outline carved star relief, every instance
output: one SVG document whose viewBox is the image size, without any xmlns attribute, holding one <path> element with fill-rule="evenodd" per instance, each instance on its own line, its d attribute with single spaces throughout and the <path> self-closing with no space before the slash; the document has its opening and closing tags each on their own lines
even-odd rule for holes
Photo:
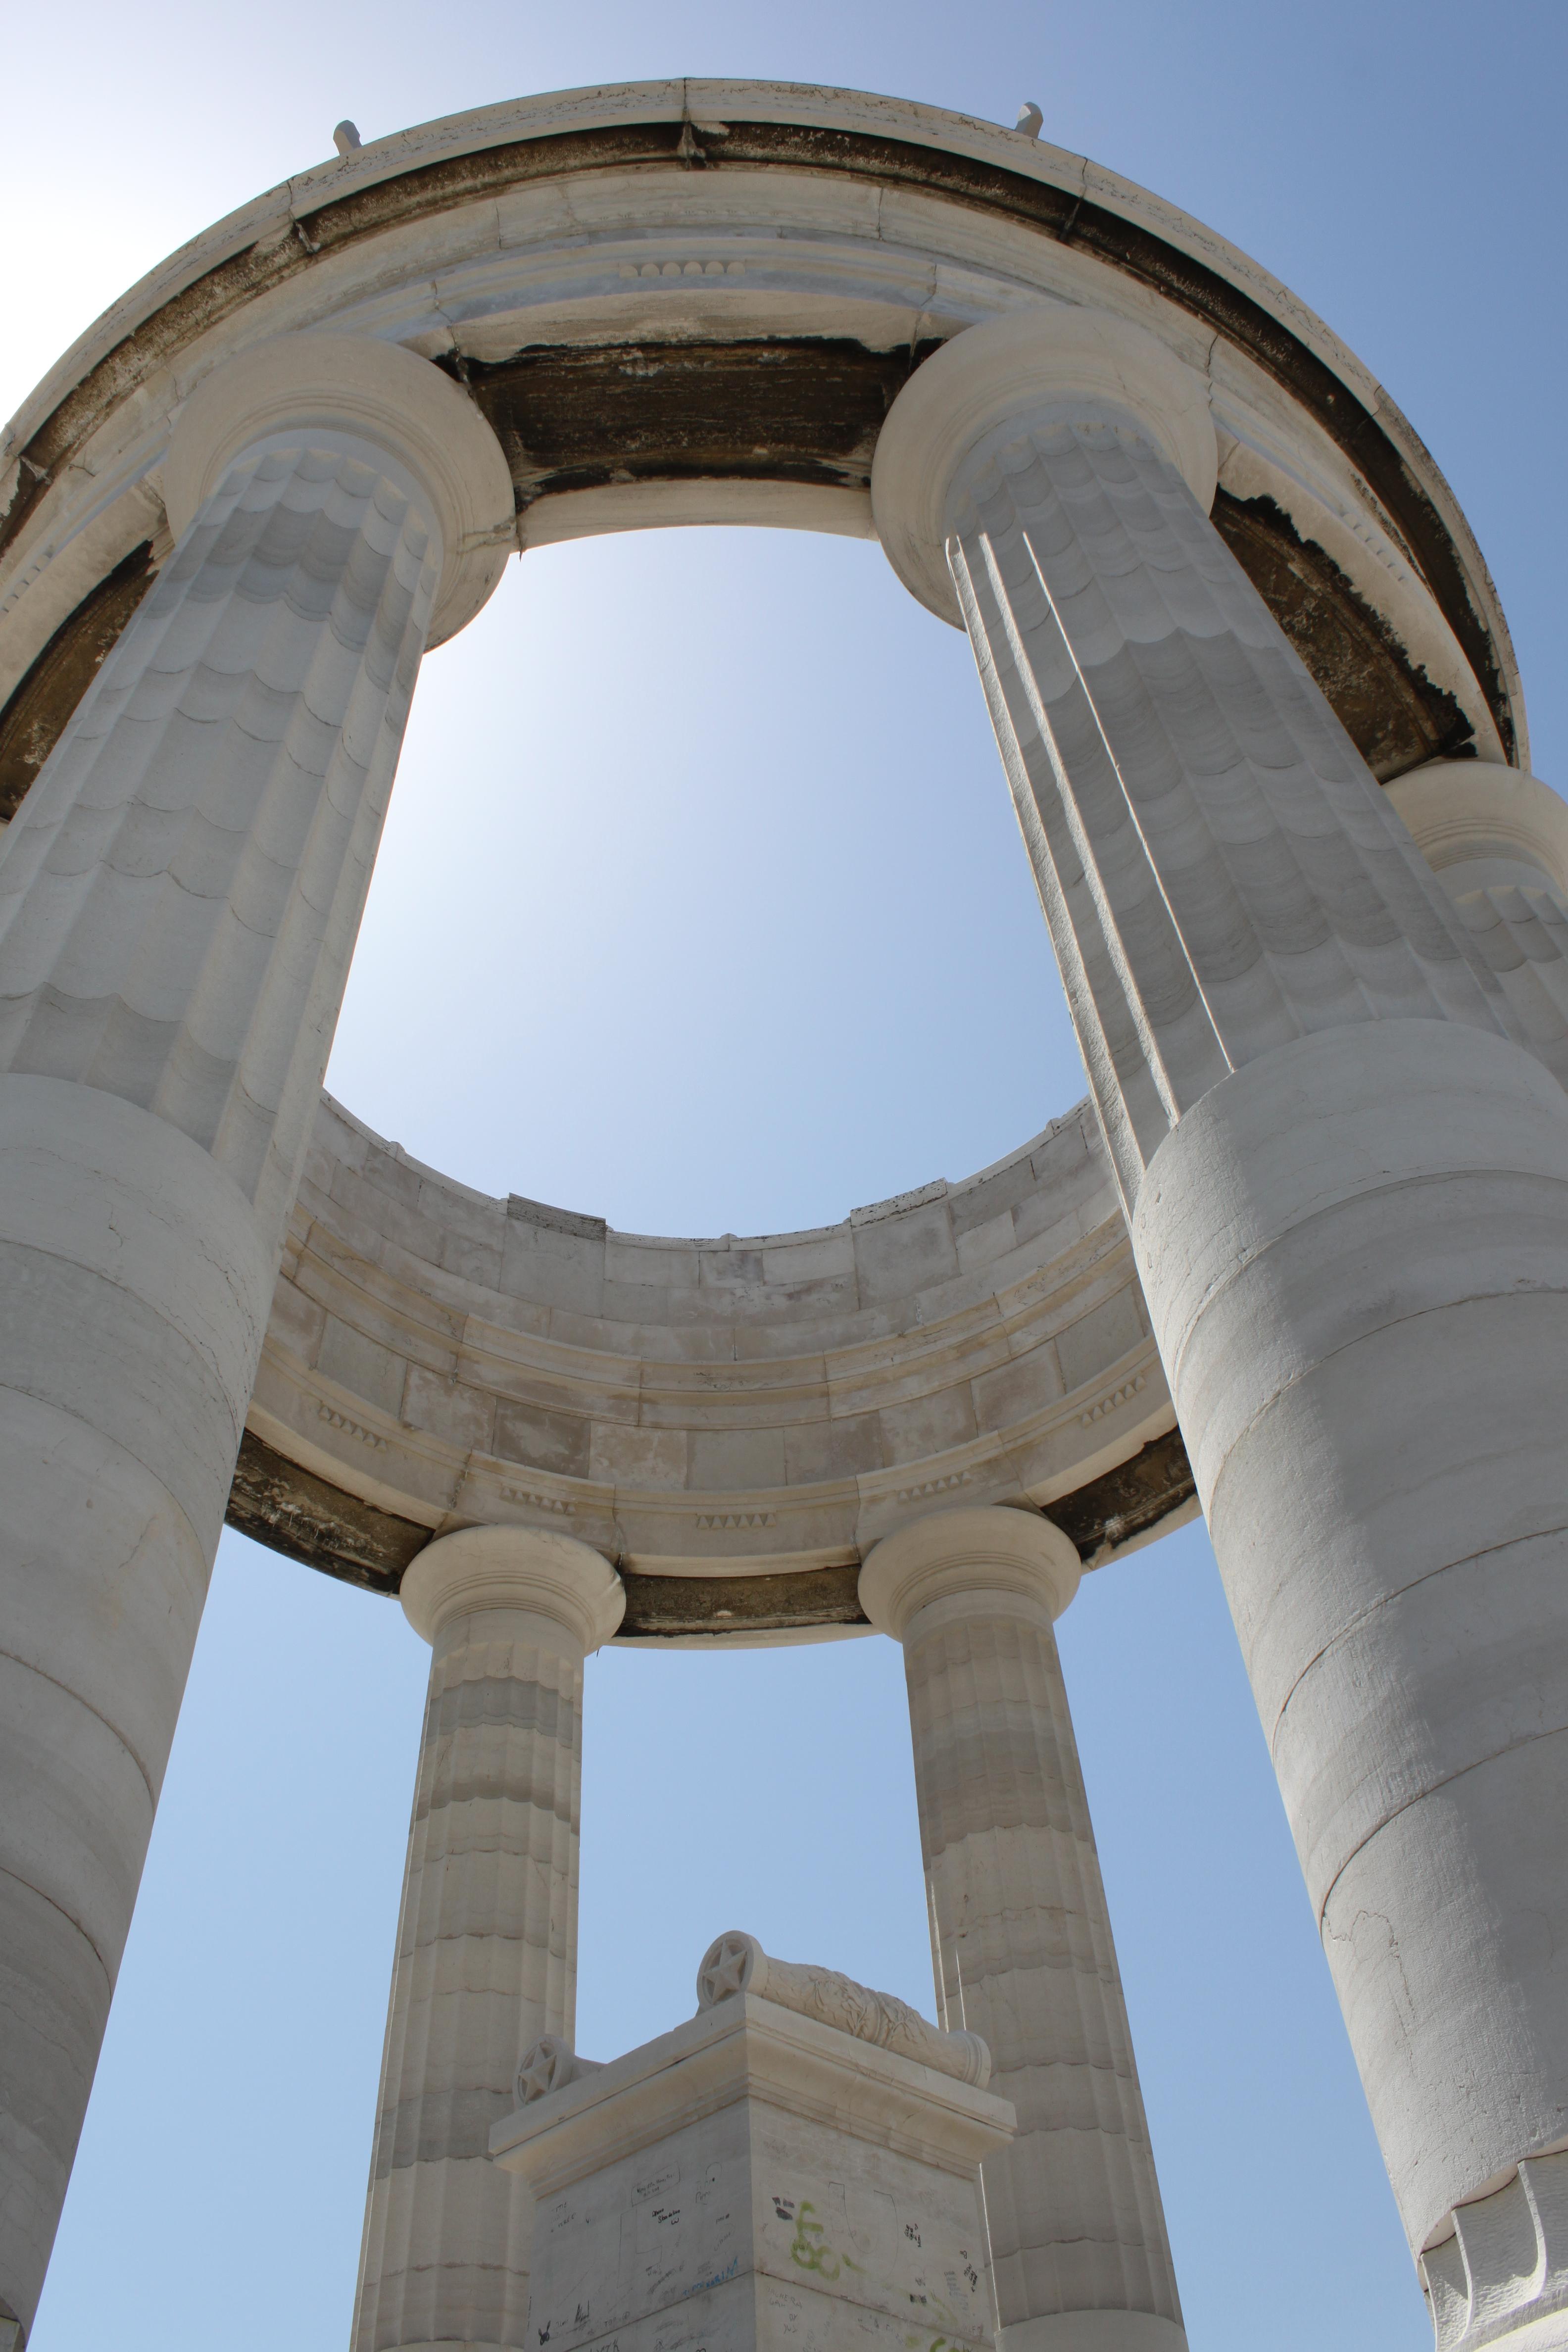
<svg viewBox="0 0 1568 2352">
<path fill-rule="evenodd" d="M 700 2001 L 705 2009 L 743 1991 L 753 1969 L 753 1939 L 742 1934 L 732 1932 L 721 1937 L 710 1949 L 700 1970 L 698 1984 Z"/>
<path fill-rule="evenodd" d="M 515 2083 L 520 2104 L 525 2105 L 563 2086 L 572 2076 L 572 2053 L 562 2037 L 548 2035 L 540 2038 L 526 2053 L 519 2067 Z"/>
</svg>

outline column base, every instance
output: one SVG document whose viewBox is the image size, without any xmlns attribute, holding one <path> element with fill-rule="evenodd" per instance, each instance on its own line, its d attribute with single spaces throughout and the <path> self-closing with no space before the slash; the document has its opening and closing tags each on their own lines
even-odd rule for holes
<svg viewBox="0 0 1568 2352">
<path fill-rule="evenodd" d="M 1421 2267 L 1434 2322 L 1436 2352 L 1482 2352 L 1482 2347 L 1507 2347 L 1507 2352 L 1568 2352 L 1568 2150 L 1522 2161 L 1513 2178 L 1494 2193 L 1455 2209 L 1454 2233 L 1421 2256 Z"/>
<path fill-rule="evenodd" d="M 1471 2347 L 1497 2347 L 1497 2352 L 1568 2352 L 1568 2314 L 1561 2311 L 1536 2320 L 1523 2319 L 1516 2326 L 1510 2323 L 1502 2332 L 1437 2340 L 1436 2352 L 1471 2352 Z"/>
<path fill-rule="evenodd" d="M 1187 2339 L 1183 2326 L 1166 2318 L 1147 2313 L 1125 2311 L 1088 2311 L 1037 2316 L 1001 2328 L 996 2337 L 998 2352 L 1187 2352 Z"/>
</svg>

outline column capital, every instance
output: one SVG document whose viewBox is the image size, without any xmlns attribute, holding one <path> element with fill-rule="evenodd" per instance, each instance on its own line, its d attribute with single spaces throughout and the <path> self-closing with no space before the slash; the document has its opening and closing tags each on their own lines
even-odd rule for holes
<svg viewBox="0 0 1568 2352">
<path fill-rule="evenodd" d="M 594 1652 L 615 1633 L 624 1612 L 626 1596 L 619 1576 L 597 1550 L 578 1540 L 547 1529 L 492 1526 L 468 1528 L 436 1539 L 416 1555 L 405 1574 L 399 1595 L 408 1622 L 431 1643 L 452 1619 L 484 1611 L 526 1612 L 559 1629 L 581 1654 Z"/>
<path fill-rule="evenodd" d="M 919 601 L 957 627 L 964 625 L 943 551 L 953 522 L 953 496 L 964 461 L 1000 429 L 1049 422 L 1131 422 L 1183 476 L 1205 514 L 1213 504 L 1217 475 L 1217 446 L 1205 383 L 1154 335 L 1105 312 L 1065 303 L 1043 304 L 964 330 L 921 366 L 894 401 L 877 443 L 870 494 L 878 536 L 896 572 Z"/>
<path fill-rule="evenodd" d="M 1061 1615 L 1076 1593 L 1081 1571 L 1077 1548 L 1063 1532 L 1041 1516 L 1011 1507 L 979 1506 L 933 1513 L 893 1533 L 876 1546 L 862 1567 L 858 1587 L 861 1607 L 874 1626 L 903 1642 L 916 1615 L 940 1602 L 955 1601 L 970 1612 L 977 1605 L 997 1607 L 1011 1614 L 1043 1614 L 1049 1622 Z"/>
<path fill-rule="evenodd" d="M 1391 781 L 1382 788 L 1449 896 L 1498 884 L 1543 885 L 1568 899 L 1568 806 L 1551 788 L 1525 772 L 1475 759 L 1434 761 Z"/>
<path fill-rule="evenodd" d="M 402 346 L 366 336 L 305 331 L 278 336 L 228 358 L 198 383 L 178 415 L 164 473 L 164 497 L 171 529 L 178 539 L 246 447 L 302 428 L 352 433 L 384 450 L 413 473 L 431 501 L 446 559 L 426 646 L 437 646 L 460 630 L 489 599 L 517 541 L 510 472 L 497 438 L 468 394 L 430 362 Z"/>
</svg>

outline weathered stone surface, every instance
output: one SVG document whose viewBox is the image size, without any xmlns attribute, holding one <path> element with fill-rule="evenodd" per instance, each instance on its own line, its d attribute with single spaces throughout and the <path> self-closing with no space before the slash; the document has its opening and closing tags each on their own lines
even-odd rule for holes
<svg viewBox="0 0 1568 2352">
<path fill-rule="evenodd" d="M 1052 1624 L 1079 1585 L 1078 1554 L 1059 1530 L 1018 1511 L 942 1509 L 879 1545 L 861 1570 L 861 1602 L 877 1625 L 903 1643 L 940 2019 L 979 2033 L 992 2054 L 992 2085 L 1015 2105 L 1017 2136 L 983 2168 L 1002 2345 L 1026 2352 L 1060 2338 L 1183 2352 L 1185 2338 L 1103 1889 Z"/>
<path fill-rule="evenodd" d="M 879 526 L 913 591 L 932 603 L 943 549 L 963 606 L 1125 1201 L 1166 1131 L 1226 1074 L 1311 1030 L 1383 1017 L 1456 1019 L 1506 1035 L 1510 1024 L 1501 990 L 1320 692 L 1201 509 L 1215 491 L 1215 433 L 1197 377 L 1147 333 L 1085 311 L 1068 326 L 1022 314 L 959 336 L 910 383 L 879 442 L 872 495 Z M 1078 370 L 1087 390 L 1064 389 Z"/>
<path fill-rule="evenodd" d="M 342 338 L 217 373 L 187 406 L 164 469 L 178 543 L 84 694 L 12 824 L 0 869 L 0 1246 L 7 1293 L 0 1323 L 0 1434 L 8 1501 L 0 1560 L 5 1622 L 0 1871 L 18 1894 L 0 1931 L 0 1978 L 15 2030 L 0 2038 L 0 2302 L 30 2326 L 91 2080 L 235 1467 L 289 1204 L 296 1195 L 339 998 L 427 625 L 445 579 L 442 507 L 378 410 L 411 381 L 445 410 L 458 464 L 477 421 L 441 377 L 408 354 L 352 343 L 347 377 L 321 391 Z M 344 1330 L 362 1372 L 378 1343 Z"/>
<path fill-rule="evenodd" d="M 743 466 L 784 483 L 804 468 L 838 467 L 871 424 L 889 365 L 905 364 L 911 340 L 954 329 L 910 293 L 902 329 L 846 336 L 841 260 L 837 314 L 803 337 L 801 301 L 768 323 L 765 340 L 779 376 L 811 385 L 759 434 L 752 390 L 751 443 L 726 440 L 702 369 L 723 380 L 735 343 L 758 343 L 756 298 L 771 288 L 736 236 L 770 220 L 796 240 L 831 215 L 837 236 L 937 237 L 965 267 L 1001 262 L 1020 280 L 1079 300 L 1085 265 L 1191 323 L 1194 348 L 1219 341 L 1309 418 L 1410 550 L 1494 719 L 1504 755 L 1515 751 L 1512 656 L 1489 584 L 1447 488 L 1393 403 L 1279 285 L 1218 238 L 1085 159 L 936 110 L 828 90 L 681 81 L 515 102 L 385 140 L 292 181 L 216 228 L 110 314 L 75 379 L 44 387 L 20 420 L 18 490 L 0 529 L 0 553 L 47 521 L 52 493 L 110 418 L 207 333 L 235 327 L 259 296 L 291 313 L 309 301 L 322 254 L 373 274 L 384 299 L 390 247 L 406 244 L 411 283 L 423 268 L 426 328 L 431 256 L 463 252 L 468 223 L 482 223 L 489 258 L 517 243 L 535 267 L 542 233 L 611 229 L 618 187 L 636 188 L 644 215 L 708 230 L 696 243 L 639 240 L 600 262 L 594 290 L 622 311 L 623 333 L 592 339 L 626 352 L 653 349 L 645 436 L 668 465 Z M 493 293 L 480 310 L 458 299 L 433 343 L 459 367 L 531 367 L 549 466 L 605 467 L 595 440 L 604 396 L 582 397 L 593 360 L 574 358 L 555 319 L 495 341 Z M 686 408 L 716 423 L 697 454 L 679 414 L 659 433 L 659 398 L 683 375 Z M 750 300 L 743 325 L 728 323 L 710 271 Z M 527 497 L 542 473 L 520 428 L 517 466 Z M 691 106 L 724 129 L 705 141 L 691 132 Z M 560 394 L 538 398 L 555 373 Z"/>
<path fill-rule="evenodd" d="M 1171 1430 L 1171 1414 L 1096 1126 L 1081 1109 L 967 1183 L 936 1182 L 812 1234 L 693 1241 L 617 1234 L 592 1217 L 475 1195 L 386 1146 L 324 1100 L 279 1281 L 252 1423 L 275 1465 L 294 1453 L 308 1478 L 303 1515 L 320 1511 L 321 1480 L 336 1481 L 363 1535 L 377 1514 L 430 1529 L 487 1517 L 564 1527 L 618 1558 L 635 1577 L 742 1584 L 754 1565 L 773 1598 L 718 1619 L 731 1599 L 659 1604 L 658 1631 L 790 1632 L 789 1573 L 814 1577 L 851 1565 L 867 1544 L 942 1494 L 1070 1507 L 1095 1555 L 1146 1531 L 1187 1498 L 1178 1476 L 1140 1487 L 1140 1507 L 1118 1535 L 1119 1502 L 1099 1503 L 1100 1481 Z M 500 1267 L 451 1269 L 451 1233 L 510 1236 Z M 805 1581 L 793 1631 L 842 1622 Z M 966 1273 L 960 1252 L 975 1233 L 988 1236 L 989 1255 Z"/>
<path fill-rule="evenodd" d="M 605 2066 L 567 2065 L 552 2048 L 531 2055 L 519 2087 L 527 2102 L 491 2133 L 497 2163 L 530 2184 L 537 2210 L 529 2338 L 575 2352 L 612 2344 L 672 2352 L 753 2352 L 794 2339 L 834 2352 L 905 2352 L 910 2337 L 991 2352 L 993 2330 L 976 2162 L 1008 2137 L 1012 2108 L 973 2081 L 973 2037 L 954 2035 L 958 2063 L 948 2063 L 947 2037 L 897 2005 L 905 2031 L 888 2040 L 888 2000 L 826 1970 L 784 1970 L 830 1995 L 810 2013 L 731 1984 L 730 1949 L 755 1940 L 727 1937 L 707 1957 L 721 1964 L 696 2018 Z"/>
<path fill-rule="evenodd" d="M 511 2107 L 519 2060 L 541 2035 L 572 2041 L 574 2028 L 584 1655 L 613 1631 L 622 1607 L 617 1580 L 595 1552 L 562 1537 L 489 1528 L 460 1534 L 426 1549 L 404 1585 L 404 1609 L 434 1648 L 388 2017 L 353 2336 L 356 2352 L 456 2342 L 483 2352 L 523 2352 L 531 2217 L 526 2192 L 488 2160 L 489 2130 Z"/>
<path fill-rule="evenodd" d="M 116 564 L 61 624 L 0 710 L 0 821 L 10 822 L 102 663 L 155 579 L 151 543 L 144 541 Z"/>
<path fill-rule="evenodd" d="M 1568 1382 L 1568 1106 L 1552 987 L 1565 914 L 1558 877 L 1568 820 L 1527 777 L 1499 775 L 1489 816 L 1484 762 L 1378 787 L 1205 518 L 1156 382 L 1165 360 L 1065 384 L 1062 348 L 1017 320 L 959 339 L 911 383 L 879 444 L 873 501 L 914 592 L 932 601 L 932 528 L 944 538 L 1129 1210 L 1135 1256 L 1308 1885 L 1413 2253 L 1424 2252 L 1441 2338 L 1552 2352 L 1568 2339 L 1568 2267 L 1554 2205 L 1567 2078 L 1568 1612 L 1561 1570 L 1567 1502 L 1557 1402 Z M 1013 362 L 1038 340 L 1033 383 Z"/>
<path fill-rule="evenodd" d="M 1433 683 L 1325 548 L 1304 537 L 1271 498 L 1239 499 L 1219 490 L 1211 519 L 1379 782 L 1385 782 L 1436 758 L 1449 757 L 1472 741 L 1475 730 L 1451 693 Z"/>
<path fill-rule="evenodd" d="M 26 792 L 0 866 L 0 1062 L 5 1062 L 8 1677 L 3 1724 L 9 2013 L 0 2307 L 31 2311 L 128 1914 L 244 1411 L 252 1434 L 230 1509 L 335 1571 L 426 1598 L 442 1562 L 565 1549 L 590 1580 L 628 1563 L 628 1639 L 771 1639 L 854 1631 L 846 1580 L 931 1511 L 1008 1503 L 1071 1576 L 1203 1497 L 1394 2179 L 1447 2347 L 1565 2341 L 1556 2145 L 1568 2084 L 1559 1887 L 1568 1727 L 1560 1555 L 1568 1241 L 1568 903 L 1499 761 L 1528 756 L 1508 631 L 1469 530 L 1420 442 L 1354 358 L 1256 266 L 1146 194 L 1016 131 L 852 92 L 684 80 L 530 100 L 339 152 L 185 247 L 85 337 L 6 434 L 0 491 L 0 793 Z M 935 1180 L 821 1233 L 697 1241 L 610 1234 L 600 1219 L 454 1187 L 316 1097 L 419 648 L 463 625 L 512 550 L 614 528 L 713 520 L 880 533 L 918 593 L 952 619 L 956 572 L 1110 1146 L 1083 1110 L 965 1185 Z M 1048 1634 L 1001 1606 L 973 1627 L 924 1611 L 926 1743 L 1003 1741 L 931 1842 L 942 1989 L 952 1882 L 994 1950 L 999 2035 L 1029 2096 L 1013 2203 L 998 2202 L 1013 2352 L 1171 2342 L 1175 2307 Z M 522 2237 L 477 2143 L 526 2003 L 560 2043 L 570 2009 L 561 1733 L 543 1725 L 559 1641 L 478 1580 L 451 1619 L 484 1670 L 441 1684 L 427 1795 L 456 1757 L 438 1870 L 412 1865 L 365 2275 L 374 2342 L 521 2343 Z M 1412 764 L 1466 750 L 1493 817 L 1417 846 L 1393 813 Z M 948 390 L 1001 346 L 1030 362 L 970 439 Z M 886 497 L 912 417 L 937 430 L 903 484 L 924 520 L 919 562 Z M 1076 2132 L 1104 2157 L 1101 2199 L 1051 2152 Z M 440 1982 L 447 1943 L 476 1958 L 476 1981 Z M 508 1789 L 477 1832 L 488 1756 Z"/>
<path fill-rule="evenodd" d="M 432 1538 L 428 1528 L 375 1510 L 277 1454 L 248 1430 L 242 1438 L 226 1515 L 227 1524 L 253 1540 L 300 1562 L 368 1589 L 395 1596 L 408 1561 Z"/>
</svg>

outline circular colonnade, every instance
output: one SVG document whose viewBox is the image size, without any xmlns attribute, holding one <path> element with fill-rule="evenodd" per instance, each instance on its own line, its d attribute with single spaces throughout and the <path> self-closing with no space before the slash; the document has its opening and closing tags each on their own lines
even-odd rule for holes
<svg viewBox="0 0 1568 2352">
<path fill-rule="evenodd" d="M 967 1999 L 1021 2130 L 985 2168 L 1001 2335 L 1008 2352 L 1176 2352 L 1181 2317 L 1053 1633 L 1079 1574 L 1204 1504 L 1379 2130 L 1446 2352 L 1559 2322 L 1568 2282 L 1546 2225 L 1565 2000 L 1523 1927 L 1540 1864 L 1498 1831 L 1521 1808 L 1517 1714 L 1562 1728 L 1542 1576 L 1557 1506 L 1541 1316 L 1565 1287 L 1552 1210 L 1568 1167 L 1568 869 L 1561 806 L 1533 781 L 1507 625 L 1462 514 L 1414 432 L 1351 353 L 1258 266 L 1155 198 L 1023 132 L 853 92 L 685 80 L 519 102 L 388 138 L 296 178 L 196 239 L 111 310 L 37 389 L 0 452 L 0 1239 L 16 1276 L 5 1388 L 21 1733 L 5 1865 L 25 1893 L 8 1967 L 30 2021 L 6 2095 L 19 2153 L 0 2293 L 28 2321 L 58 2211 L 220 1521 L 404 1601 L 434 1653 L 355 2324 L 362 2347 L 525 2341 L 528 2221 L 484 2141 L 527 2047 L 573 2032 L 581 1662 L 598 1642 L 813 1640 L 877 1625 L 905 1645 L 941 2011 Z M 479 610 L 511 553 L 595 531 L 720 521 L 877 535 L 910 593 L 970 635 L 1089 1075 L 1092 1097 L 1005 1161 L 803 1234 L 697 1242 L 616 1234 L 593 1215 L 470 1192 L 363 1129 L 319 1089 L 419 659 Z M 1460 2095 L 1454 2069 L 1479 2008 L 1517 2020 Z M 1461 1927 L 1432 1912 L 1436 1851 L 1475 1898 Z M 1463 1705 L 1443 1675 L 1479 1624 L 1490 1663 Z M 1444 1346 L 1491 1366 L 1484 1410 L 1447 1381 Z M 1478 1600 L 1508 1519 L 1511 1581 Z"/>
<path fill-rule="evenodd" d="M 873 535 L 870 473 L 881 421 L 904 383 L 939 344 L 984 320 L 1085 303 L 1156 332 L 1205 383 L 1220 445 L 1214 518 L 1382 781 L 1458 751 L 1523 763 L 1523 712 L 1505 623 L 1462 515 L 1414 433 L 1342 345 L 1258 266 L 1149 194 L 1026 135 L 910 104 L 824 90 L 679 81 L 512 103 L 381 140 L 296 178 L 203 235 L 124 298 L 46 379 L 14 426 L 0 627 L 0 813 L 10 816 L 168 550 L 165 471 L 172 420 L 214 366 L 283 333 L 337 330 L 421 352 L 463 386 L 505 451 L 513 501 L 463 599 L 471 610 L 510 552 L 589 533 L 678 523 L 735 522 Z M 626 1636 L 784 1633 L 861 1622 L 852 1573 L 866 1543 L 940 1497 L 1040 1505 L 1096 1559 L 1191 1507 L 1192 1482 L 1123 1236 L 1114 1181 L 1087 1107 L 967 1185 L 931 1184 L 824 1232 L 705 1242 L 615 1234 L 594 1216 L 484 1199 L 417 1166 L 323 1102 L 291 1227 L 231 1510 L 235 1525 L 313 1564 L 387 1587 L 431 1532 L 472 1521 L 570 1526 L 639 1578 Z"/>
</svg>

